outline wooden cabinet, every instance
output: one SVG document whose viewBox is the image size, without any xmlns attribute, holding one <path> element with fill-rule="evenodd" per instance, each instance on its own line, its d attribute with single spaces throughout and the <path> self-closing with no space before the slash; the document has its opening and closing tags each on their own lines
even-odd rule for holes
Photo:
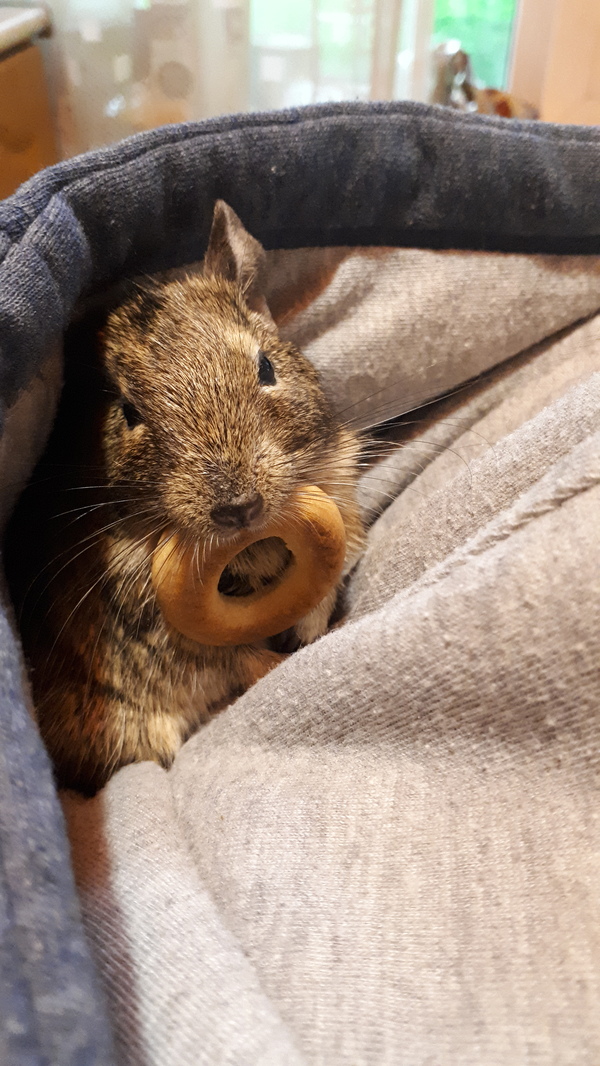
<svg viewBox="0 0 600 1066">
<path fill-rule="evenodd" d="M 8 196 L 23 182 L 40 169 L 57 161 L 56 143 L 42 59 L 39 48 L 30 39 L 32 28 L 39 33 L 40 23 L 24 19 L 19 27 L 19 17 L 14 16 L 10 24 L 5 24 L 3 37 L 3 20 L 6 12 L 18 12 L 19 9 L 0 9 L 0 199 Z M 22 13 L 31 16 L 31 10 Z"/>
</svg>

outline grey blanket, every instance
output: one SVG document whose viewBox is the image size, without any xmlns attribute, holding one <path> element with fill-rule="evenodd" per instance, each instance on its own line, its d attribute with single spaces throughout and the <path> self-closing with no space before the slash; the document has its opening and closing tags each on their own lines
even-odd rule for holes
<svg viewBox="0 0 600 1066">
<path fill-rule="evenodd" d="M 367 552 L 352 580 L 346 625 L 292 658 L 188 742 L 168 775 L 149 763 L 124 770 L 94 802 L 64 796 L 79 894 L 75 890 L 65 831 L 50 769 L 34 727 L 15 621 L 5 600 L 0 616 L 0 1060 L 13 1066 L 128 1063 L 386 1063 L 595 1064 L 600 1060 L 597 832 L 598 592 L 598 343 L 600 212 L 597 190 L 600 146 L 598 131 L 498 121 L 401 104 L 328 106 L 274 115 L 234 117 L 156 131 L 41 173 L 0 208 L 0 502 L 4 520 L 47 435 L 60 385 L 60 340 L 80 301 L 121 276 L 177 266 L 202 256 L 215 196 L 225 197 L 273 254 L 272 298 L 283 327 L 313 355 L 340 410 L 362 427 L 427 403 L 390 432 L 400 445 L 364 476 L 361 493 L 371 530 Z M 289 299 L 303 279 L 311 298 L 301 306 Z M 290 250 L 309 246 L 323 250 L 290 258 Z M 458 390 L 439 404 L 428 403 L 445 389 Z"/>
<path fill-rule="evenodd" d="M 193 1066 L 197 1063 L 428 1064 L 596 1063 L 600 1057 L 598 831 L 595 815 L 600 605 L 600 297 L 599 260 L 467 253 L 347 249 L 336 253 L 338 268 L 323 284 L 325 253 L 272 255 L 273 282 L 295 272 L 322 279 L 309 306 L 285 312 L 284 332 L 311 352 L 339 405 L 360 425 L 387 415 L 409 396 L 433 394 L 501 361 L 498 370 L 393 430 L 400 446 L 364 473 L 361 491 L 366 515 L 374 520 L 365 554 L 349 584 L 349 614 L 343 627 L 292 657 L 186 744 L 168 773 L 149 763 L 126 768 L 93 801 L 64 796 L 86 927 L 105 981 L 124 1063 Z"/>
</svg>

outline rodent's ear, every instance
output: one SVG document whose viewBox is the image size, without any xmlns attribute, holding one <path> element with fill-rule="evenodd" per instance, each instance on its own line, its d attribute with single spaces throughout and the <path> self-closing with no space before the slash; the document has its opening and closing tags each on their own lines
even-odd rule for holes
<svg viewBox="0 0 600 1066">
<path fill-rule="evenodd" d="M 261 244 L 247 232 L 240 219 L 230 206 L 220 199 L 215 204 L 212 224 L 208 246 L 204 261 L 204 273 L 208 276 L 220 276 L 239 285 L 250 308 L 272 321 L 265 297 L 264 287 L 265 253 Z"/>
</svg>

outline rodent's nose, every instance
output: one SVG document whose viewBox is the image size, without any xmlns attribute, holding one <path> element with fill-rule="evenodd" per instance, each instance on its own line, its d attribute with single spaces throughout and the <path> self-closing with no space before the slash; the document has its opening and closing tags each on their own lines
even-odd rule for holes
<svg viewBox="0 0 600 1066">
<path fill-rule="evenodd" d="M 263 497 L 258 491 L 251 494 L 247 493 L 237 497 L 227 504 L 216 507 L 211 512 L 211 516 L 216 525 L 227 530 L 247 528 L 261 515 L 264 505 Z"/>
</svg>

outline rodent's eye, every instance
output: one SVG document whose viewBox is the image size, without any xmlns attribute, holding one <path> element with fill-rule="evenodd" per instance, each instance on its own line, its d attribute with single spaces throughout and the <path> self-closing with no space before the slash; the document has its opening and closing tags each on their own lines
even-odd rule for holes
<svg viewBox="0 0 600 1066">
<path fill-rule="evenodd" d="M 259 351 L 258 374 L 259 381 L 261 385 L 273 385 L 276 381 L 275 372 L 272 364 L 264 352 Z"/>
<path fill-rule="evenodd" d="M 142 422 L 142 417 L 136 408 L 130 403 L 123 401 L 122 406 L 122 412 L 128 427 L 133 428 Z"/>
</svg>

